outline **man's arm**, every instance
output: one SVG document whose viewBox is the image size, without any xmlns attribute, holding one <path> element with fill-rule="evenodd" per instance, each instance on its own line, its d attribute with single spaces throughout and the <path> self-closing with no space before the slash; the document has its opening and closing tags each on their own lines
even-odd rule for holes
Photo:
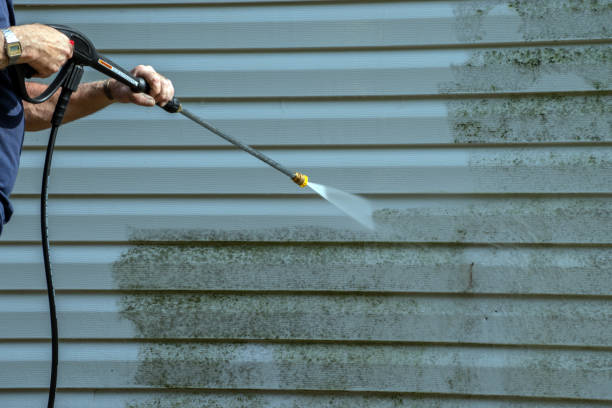
<svg viewBox="0 0 612 408">
<path fill-rule="evenodd" d="M 115 102 L 126 103 L 132 103 L 143 106 L 165 105 L 174 95 L 174 89 L 172 83 L 158 73 L 151 66 L 138 66 L 131 71 L 134 76 L 143 77 L 151 87 L 151 95 L 133 93 L 128 87 L 114 80 L 109 80 L 109 90 L 112 100 L 107 97 L 104 91 L 104 81 L 93 82 L 81 84 L 77 90 L 72 95 L 62 123 L 66 123 L 84 117 L 100 110 Z M 40 104 L 32 104 L 24 101 L 25 125 L 27 131 L 36 131 L 45 129 L 50 127 L 51 118 L 61 91 L 57 91 L 48 101 Z M 30 82 L 26 84 L 29 95 L 39 95 L 47 86 L 42 84 Z"/>
<path fill-rule="evenodd" d="M 62 123 L 66 123 L 91 114 L 115 102 L 108 99 L 103 90 L 103 81 L 89 83 L 81 84 L 76 92 L 75 91 L 72 95 Z M 61 91 L 60 89 L 47 101 L 40 104 L 34 104 L 24 101 L 25 126 L 27 131 L 36 131 L 49 128 L 52 116 Z M 38 83 L 30 82 L 25 84 L 30 95 L 39 95 L 46 89 L 46 85 Z"/>
</svg>

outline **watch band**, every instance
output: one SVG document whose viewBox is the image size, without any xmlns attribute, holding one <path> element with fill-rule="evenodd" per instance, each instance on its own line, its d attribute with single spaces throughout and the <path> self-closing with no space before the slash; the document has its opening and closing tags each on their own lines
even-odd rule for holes
<svg viewBox="0 0 612 408">
<path fill-rule="evenodd" d="M 9 60 L 9 65 L 13 65 L 17 63 L 21 55 L 21 45 L 17 37 L 12 30 L 6 28 L 1 30 L 4 36 L 5 44 L 5 51 L 7 56 Z"/>
</svg>

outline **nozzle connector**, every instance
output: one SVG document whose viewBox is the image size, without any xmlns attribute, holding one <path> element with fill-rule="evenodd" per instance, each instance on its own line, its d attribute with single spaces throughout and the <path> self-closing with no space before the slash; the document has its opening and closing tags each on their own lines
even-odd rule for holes
<svg viewBox="0 0 612 408">
<path fill-rule="evenodd" d="M 302 188 L 307 186 L 308 184 L 308 176 L 304 174 L 297 172 L 293 175 L 292 179 L 298 186 L 302 187 Z"/>
</svg>

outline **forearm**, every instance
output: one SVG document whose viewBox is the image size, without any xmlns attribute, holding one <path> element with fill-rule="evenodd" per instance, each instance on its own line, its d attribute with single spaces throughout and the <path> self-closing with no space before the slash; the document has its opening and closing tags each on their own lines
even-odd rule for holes
<svg viewBox="0 0 612 408">
<path fill-rule="evenodd" d="M 103 81 L 85 83 L 80 85 L 76 92 L 72 94 L 63 122 L 66 123 L 78 119 L 96 112 L 113 103 L 112 101 L 107 98 L 103 90 Z M 31 131 L 37 131 L 49 128 L 52 117 L 60 92 L 59 90 L 46 102 L 39 104 L 32 104 L 24 101 L 25 122 L 26 130 Z M 32 82 L 28 82 L 26 86 L 30 95 L 39 95 L 46 87 L 46 85 Z"/>
</svg>

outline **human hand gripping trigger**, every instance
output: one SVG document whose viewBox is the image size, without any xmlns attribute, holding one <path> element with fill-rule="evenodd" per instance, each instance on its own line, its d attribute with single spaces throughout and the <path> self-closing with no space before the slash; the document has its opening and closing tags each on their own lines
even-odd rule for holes
<svg viewBox="0 0 612 408">
<path fill-rule="evenodd" d="M 110 78 L 106 80 L 104 85 L 107 90 L 106 93 L 108 97 L 121 103 L 133 103 L 142 106 L 153 106 L 158 105 L 162 107 L 174 98 L 174 88 L 171 81 L 155 71 L 154 67 L 142 65 L 138 65 L 129 72 L 135 77 L 139 77 L 145 79 L 150 88 L 149 93 L 134 93 L 131 88 L 124 84 Z"/>
</svg>

